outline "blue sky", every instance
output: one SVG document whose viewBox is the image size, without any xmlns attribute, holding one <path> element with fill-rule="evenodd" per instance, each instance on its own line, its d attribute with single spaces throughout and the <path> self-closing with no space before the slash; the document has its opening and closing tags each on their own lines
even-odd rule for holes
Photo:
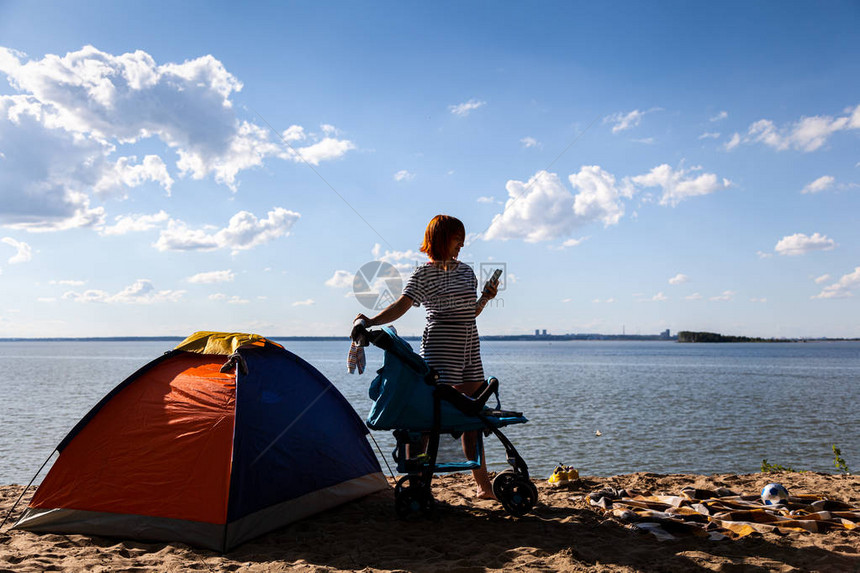
<svg viewBox="0 0 860 573">
<path fill-rule="evenodd" d="M 417 252 L 426 222 L 439 212 L 462 218 L 470 235 L 460 258 L 479 270 L 505 266 L 504 291 L 478 321 L 482 334 L 534 332 L 651 333 L 689 329 L 756 336 L 860 336 L 860 224 L 860 34 L 860 9 L 856 3 L 724 2 L 375 3 L 289 2 L 242 7 L 231 3 L 0 2 L 0 336 L 185 335 L 198 329 L 252 331 L 267 335 L 345 335 L 356 312 L 368 312 L 354 295 L 353 276 L 366 262 L 385 260 L 405 277 L 422 256 Z M 415 309 L 398 322 L 402 333 L 420 333 L 424 311 Z"/>
</svg>

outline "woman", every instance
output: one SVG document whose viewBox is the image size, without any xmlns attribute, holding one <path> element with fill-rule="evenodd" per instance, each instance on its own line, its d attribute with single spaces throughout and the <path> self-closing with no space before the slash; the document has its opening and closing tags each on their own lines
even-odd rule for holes
<svg viewBox="0 0 860 573">
<path fill-rule="evenodd" d="M 478 334 L 475 319 L 482 311 L 487 302 L 497 295 L 497 283 L 492 281 L 485 284 L 480 298 L 476 297 L 477 279 L 469 266 L 458 261 L 457 257 L 465 242 L 465 229 L 462 221 L 447 215 L 437 215 L 428 224 L 420 251 L 428 255 L 429 262 L 417 268 L 408 281 L 399 299 L 371 319 L 360 313 L 357 318 L 365 320 L 367 328 L 395 321 L 413 306 L 424 304 L 427 312 L 427 323 L 423 334 L 420 353 L 428 364 L 440 374 L 440 382 L 450 384 L 465 394 L 472 394 L 484 381 Z M 487 500 L 494 497 L 485 464 L 480 468 L 471 471 L 477 485 L 476 496 Z M 468 432 L 463 435 L 463 450 L 470 459 L 475 457 L 478 432 Z"/>
</svg>

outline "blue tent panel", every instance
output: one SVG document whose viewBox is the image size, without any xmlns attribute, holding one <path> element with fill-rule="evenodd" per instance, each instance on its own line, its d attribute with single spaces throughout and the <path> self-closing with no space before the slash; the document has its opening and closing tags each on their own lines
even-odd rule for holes
<svg viewBox="0 0 860 573">
<path fill-rule="evenodd" d="M 311 365 L 289 351 L 253 348 L 244 348 L 239 351 L 247 366 L 247 374 L 239 373 L 237 380 L 237 397 L 233 461 L 227 522 L 232 522 L 259 511 L 303 498 L 312 501 L 314 492 L 326 490 L 370 474 L 376 474 L 381 486 L 385 487 L 379 464 L 366 438 L 368 430 L 351 406 L 333 384 Z"/>
</svg>

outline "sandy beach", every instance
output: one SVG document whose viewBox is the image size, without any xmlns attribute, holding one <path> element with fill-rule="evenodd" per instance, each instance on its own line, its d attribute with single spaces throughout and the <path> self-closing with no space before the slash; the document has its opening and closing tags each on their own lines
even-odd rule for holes
<svg viewBox="0 0 860 573">
<path fill-rule="evenodd" d="M 393 492 L 388 490 L 304 520 L 251 541 L 224 555 L 179 544 L 149 543 L 74 535 L 37 534 L 4 528 L 0 535 L 0 571 L 333 571 L 701 571 L 860 571 L 860 529 L 824 532 L 759 533 L 717 541 L 704 537 L 689 536 L 663 541 L 589 506 L 586 494 L 610 487 L 654 494 L 678 495 L 684 486 L 705 489 L 728 488 L 741 494 L 755 494 L 766 484 L 778 480 L 794 494 L 811 494 L 860 506 L 860 477 L 813 473 L 730 475 L 666 475 L 636 473 L 605 478 L 584 477 L 578 486 L 558 489 L 536 479 L 541 501 L 532 513 L 518 520 L 507 515 L 497 502 L 473 499 L 471 478 L 458 474 L 437 477 L 433 482 L 438 511 L 426 521 L 398 522 L 393 512 Z M 0 487 L 0 510 L 4 517 L 23 489 L 13 485 Z"/>
</svg>

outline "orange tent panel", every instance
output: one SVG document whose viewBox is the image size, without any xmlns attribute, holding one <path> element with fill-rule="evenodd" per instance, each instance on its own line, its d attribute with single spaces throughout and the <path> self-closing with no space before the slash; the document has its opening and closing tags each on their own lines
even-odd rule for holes
<svg viewBox="0 0 860 573">
<path fill-rule="evenodd" d="M 65 448 L 30 504 L 34 508 L 62 508 L 174 518 L 212 523 L 226 523 L 231 466 L 236 388 L 234 373 L 219 372 L 225 357 L 190 353 L 179 353 L 158 366 L 144 372 L 103 406 Z"/>
</svg>

